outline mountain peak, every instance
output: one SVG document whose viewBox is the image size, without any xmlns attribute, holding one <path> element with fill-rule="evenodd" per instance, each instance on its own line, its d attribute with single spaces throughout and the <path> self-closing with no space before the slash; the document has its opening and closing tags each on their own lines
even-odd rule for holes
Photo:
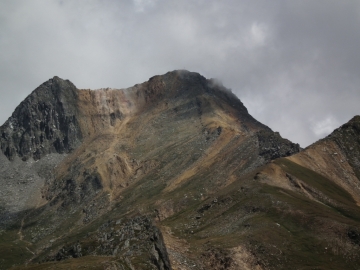
<svg viewBox="0 0 360 270">
<path fill-rule="evenodd" d="M 124 269 L 151 269 L 164 270 L 179 267 L 186 269 L 238 269 L 240 265 L 247 269 L 331 268 L 344 269 L 344 265 L 357 269 L 359 265 L 360 224 L 359 220 L 360 190 L 356 174 L 360 164 L 359 117 L 355 117 L 321 142 L 298 153 L 301 148 L 253 118 L 239 99 L 217 79 L 207 79 L 197 73 L 184 70 L 176 70 L 152 77 L 148 81 L 126 89 L 103 88 L 98 90 L 78 89 L 69 81 L 56 76 L 39 86 L 16 108 L 14 113 L 0 129 L 0 146 L 5 156 L 0 153 L 0 228 L 2 236 L 0 240 L 0 252 L 5 255 L 0 268 L 9 268 L 16 264 L 40 263 L 34 267 L 62 267 L 73 268 L 90 264 L 97 268 L 112 267 Z"/>
<path fill-rule="evenodd" d="M 360 115 L 357 115 L 355 116 L 346 123 L 340 127 L 340 129 L 345 128 L 351 127 L 359 129 L 360 125 Z"/>
<path fill-rule="evenodd" d="M 332 132 L 326 139 L 334 141 L 339 147 L 349 163 L 352 167 L 356 175 L 360 180 L 360 116 L 356 115 L 350 120 Z"/>
<path fill-rule="evenodd" d="M 164 74 L 151 77 L 147 82 L 125 89 L 103 89 L 92 91 L 77 89 L 73 83 L 55 76 L 38 87 L 16 108 L 13 114 L 5 124 L 0 128 L 1 134 L 0 142 L 3 153 L 10 159 L 19 156 L 26 160 L 30 157 L 37 159 L 51 152 L 66 153 L 77 147 L 81 142 L 84 134 L 93 134 L 112 129 L 121 123 L 125 118 L 144 113 L 150 113 L 154 110 L 169 110 L 180 111 L 187 107 L 191 117 L 201 117 L 208 114 L 215 114 L 222 115 L 230 125 L 240 125 L 243 131 L 255 133 L 260 130 L 272 131 L 267 127 L 254 119 L 240 100 L 230 90 L 226 88 L 216 79 L 207 79 L 198 73 L 185 70 L 175 70 Z"/>
<path fill-rule="evenodd" d="M 61 79 L 55 76 L 42 84 L 38 87 L 17 107 L 12 115 L 4 124 L 0 129 L 1 136 L 0 141 L 1 149 L 6 156 L 10 159 L 14 159 L 15 156 L 20 156 L 25 160 L 31 157 L 38 159 L 42 156 L 52 152 L 67 152 L 75 148 L 78 144 L 81 137 L 81 133 L 76 120 L 77 109 L 77 89 L 70 81 Z"/>
</svg>

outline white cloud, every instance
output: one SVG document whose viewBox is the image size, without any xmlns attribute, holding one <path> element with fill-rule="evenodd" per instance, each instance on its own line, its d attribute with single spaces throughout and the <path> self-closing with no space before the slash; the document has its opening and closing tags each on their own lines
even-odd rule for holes
<svg viewBox="0 0 360 270">
<path fill-rule="evenodd" d="M 332 116 L 327 116 L 327 117 L 323 119 L 318 121 L 314 120 L 310 121 L 312 122 L 312 130 L 316 136 L 321 137 L 327 136 L 329 134 L 335 129 L 340 126 L 340 123 Z"/>
<path fill-rule="evenodd" d="M 157 1 L 158 0 L 133 0 L 136 12 L 144 12 L 148 9 L 154 7 Z"/>
<path fill-rule="evenodd" d="M 262 24 L 255 22 L 251 24 L 251 25 L 249 33 L 249 37 L 247 39 L 248 42 L 251 47 L 253 46 L 257 47 L 258 46 L 264 46 L 266 43 L 266 39 L 268 35 L 267 30 L 267 28 L 265 24 Z"/>
</svg>

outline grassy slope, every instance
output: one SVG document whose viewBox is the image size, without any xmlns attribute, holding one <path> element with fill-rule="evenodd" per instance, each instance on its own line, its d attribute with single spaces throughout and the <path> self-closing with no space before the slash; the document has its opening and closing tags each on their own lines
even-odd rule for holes
<svg viewBox="0 0 360 270">
<path fill-rule="evenodd" d="M 162 222 L 162 224 L 168 226 L 180 238 L 186 239 L 191 245 L 193 259 L 202 255 L 208 247 L 218 246 L 230 248 L 240 245 L 249 249 L 258 259 L 258 263 L 262 266 L 277 269 L 287 269 L 289 265 L 293 265 L 295 269 L 315 269 L 356 269 L 360 259 L 355 255 L 358 250 L 357 246 L 349 244 L 346 233 L 338 224 L 346 224 L 346 227 L 359 228 L 358 218 L 355 214 L 351 219 L 349 213 L 358 213 L 358 209 L 353 203 L 347 193 L 333 185 L 322 185 L 325 180 L 314 173 L 295 164 L 291 164 L 287 161 L 281 160 L 279 164 L 286 166 L 286 170 L 305 181 L 310 185 L 317 187 L 328 196 L 341 202 L 347 208 L 338 208 L 329 206 L 313 201 L 298 193 L 259 183 L 250 176 L 246 179 L 240 179 L 205 201 L 193 198 L 181 203 L 180 198 L 199 187 L 207 185 L 206 177 L 195 177 L 182 188 L 182 192 L 176 195 L 183 208 L 180 212 Z M 65 240 L 74 241 L 81 238 L 88 232 L 96 229 L 96 222 L 94 226 L 86 227 L 77 234 Z M 144 203 L 149 202 L 150 209 L 154 196 L 141 197 L 130 200 Z M 201 218 L 196 220 L 201 208 L 209 203 L 211 207 L 200 214 Z M 151 187 L 146 194 L 155 194 L 160 191 Z M 115 211 L 105 216 L 116 218 Z M 117 209 L 117 214 L 125 210 Z M 104 216 L 101 220 L 107 220 Z"/>
<path fill-rule="evenodd" d="M 212 169 L 195 176 L 178 190 L 168 194 L 168 198 L 181 205 L 181 210 L 174 215 L 162 221 L 161 225 L 169 227 L 176 237 L 186 240 L 190 245 L 191 252 L 184 255 L 195 261 L 204 256 L 209 249 L 218 247 L 227 248 L 242 246 L 251 252 L 257 259 L 257 264 L 266 269 L 288 269 L 290 265 L 294 269 L 358 269 L 360 260 L 358 256 L 359 247 L 351 242 L 347 234 L 349 230 L 360 231 L 359 216 L 359 210 L 350 196 L 347 192 L 319 174 L 298 165 L 286 159 L 279 159 L 275 163 L 286 171 L 339 203 L 335 205 L 324 203 L 310 199 L 303 194 L 262 183 L 254 179 L 256 174 L 261 168 L 245 176 L 239 178 L 234 182 L 203 199 L 193 196 L 186 201 L 179 199 L 191 193 L 195 194 L 197 190 L 207 186 Z M 130 191 L 123 193 L 125 197 L 131 198 L 103 217 L 66 239 L 68 241 L 82 238 L 90 231 L 96 230 L 102 220 L 121 217 L 125 210 L 134 200 L 141 204 L 148 204 L 148 211 L 156 207 L 154 196 L 142 196 L 136 191 L 136 187 L 141 187 L 142 180 Z M 144 189 L 151 194 L 159 194 L 162 188 L 148 186 Z M 63 262 L 56 266 L 60 266 L 70 264 L 81 265 L 82 260 L 75 259 L 67 262 Z M 111 258 L 97 258 L 100 266 L 103 261 L 111 260 Z M 43 269 L 44 265 L 40 265 L 38 269 Z"/>
<path fill-rule="evenodd" d="M 34 255 L 29 251 L 29 245 L 26 243 L 18 239 L 18 229 L 14 228 L 6 231 L 7 232 L 0 232 L 0 269 L 7 269 L 14 265 L 23 263 Z"/>
<path fill-rule="evenodd" d="M 185 210 L 165 220 L 163 224 L 173 229 L 178 237 L 187 239 L 191 244 L 194 258 L 198 257 L 210 246 L 232 247 L 245 246 L 258 258 L 258 262 L 262 267 L 272 269 L 289 269 L 290 264 L 295 269 L 357 269 L 360 264 L 360 259 L 358 255 L 359 247 L 356 243 L 351 242 L 347 234 L 351 230 L 359 232 L 360 228 L 359 217 L 360 211 L 349 194 L 344 190 L 318 174 L 294 163 L 286 159 L 280 159 L 275 162 L 287 171 L 328 196 L 340 204 L 335 206 L 326 204 L 312 200 L 300 193 L 271 186 L 258 182 L 250 175 L 246 178 L 241 179 L 219 192 L 217 196 L 200 203 L 195 204 Z"/>
</svg>

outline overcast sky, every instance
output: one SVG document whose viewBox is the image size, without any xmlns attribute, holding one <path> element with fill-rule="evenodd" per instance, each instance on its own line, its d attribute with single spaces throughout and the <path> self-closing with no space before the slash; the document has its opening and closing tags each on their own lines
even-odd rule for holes
<svg viewBox="0 0 360 270">
<path fill-rule="evenodd" d="M 211 0 L 121 0 L 77 0 L 0 0 L 0 124 L 6 121 L 18 104 L 39 85 L 55 75 L 73 82 L 77 87 L 94 89 L 103 87 L 124 88 L 146 81 L 152 76 L 176 69 L 185 69 L 197 72 L 208 78 L 217 78 L 237 95 L 255 118 L 287 138 L 304 147 L 325 136 L 360 112 L 360 0 L 354 0 Z"/>
</svg>

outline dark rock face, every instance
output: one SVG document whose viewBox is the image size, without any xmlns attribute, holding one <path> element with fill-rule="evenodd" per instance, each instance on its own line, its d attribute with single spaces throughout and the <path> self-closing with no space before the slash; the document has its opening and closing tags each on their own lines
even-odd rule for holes
<svg viewBox="0 0 360 270">
<path fill-rule="evenodd" d="M 26 160 L 32 156 L 36 160 L 49 153 L 67 153 L 78 145 L 82 137 L 77 118 L 77 88 L 70 82 L 54 77 L 41 85 L 28 96 L 16 109 L 12 115 L 0 129 L 0 139 L 1 151 L 12 161 L 15 156 L 19 156 Z"/>
<path fill-rule="evenodd" d="M 259 155 L 263 157 L 268 161 L 278 158 L 292 155 L 298 153 L 301 149 L 299 145 L 281 137 L 279 132 L 266 131 L 261 131 L 257 132 L 257 135 L 259 143 Z"/>
<path fill-rule="evenodd" d="M 349 163 L 352 166 L 357 177 L 360 179 L 360 116 L 355 116 L 348 122 L 337 129 L 327 137 L 324 139 L 334 140 L 346 156 Z"/>
<path fill-rule="evenodd" d="M 44 261 L 59 261 L 71 258 L 77 258 L 88 255 L 113 256 L 117 258 L 118 262 L 124 266 L 134 269 L 130 258 L 141 257 L 145 258 L 144 266 L 136 269 L 147 269 L 170 270 L 172 269 L 161 232 L 156 226 L 154 226 L 149 218 L 145 216 L 137 216 L 127 220 L 117 219 L 119 220 L 109 220 L 99 227 L 97 231 L 74 243 L 68 244 L 64 246 L 54 255 L 47 257 Z"/>
<path fill-rule="evenodd" d="M 164 83 L 156 83 L 163 86 L 158 89 L 164 88 L 163 89 L 167 88 L 166 92 L 164 93 L 159 90 L 160 93 L 155 97 L 159 98 L 163 97 L 173 99 L 183 98 L 189 100 L 196 98 L 196 102 L 199 109 L 199 114 L 203 113 L 202 109 L 203 105 L 200 99 L 201 96 L 212 96 L 220 108 L 224 109 L 222 104 L 227 104 L 237 112 L 237 116 L 245 121 L 253 122 L 253 124 L 262 128 L 270 129 L 253 118 L 248 112 L 246 108 L 237 96 L 215 79 L 207 79 L 198 73 L 184 70 L 174 70 L 176 71 L 169 72 L 161 76 L 157 76 L 153 77 L 149 80 L 150 88 L 154 88 L 153 83 L 155 81 L 161 81 Z M 148 89 L 147 92 L 151 92 Z"/>
</svg>

